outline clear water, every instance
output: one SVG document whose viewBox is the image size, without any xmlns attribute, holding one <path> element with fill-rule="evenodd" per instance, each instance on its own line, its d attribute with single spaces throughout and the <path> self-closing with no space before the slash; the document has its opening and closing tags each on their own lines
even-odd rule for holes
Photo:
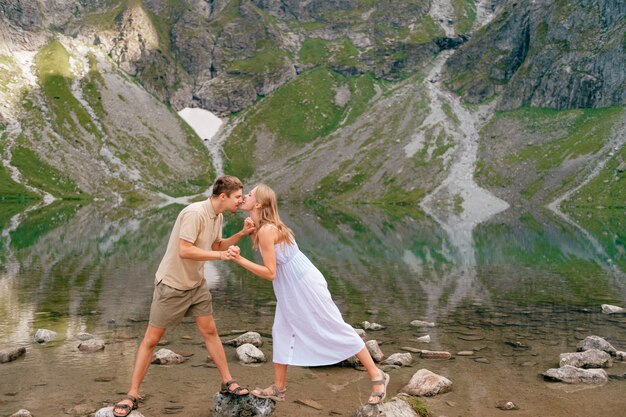
<svg viewBox="0 0 626 417">
<path fill-rule="evenodd" d="M 488 401 L 488 410 L 508 392 L 511 400 L 522 402 L 531 415 L 541 415 L 540 409 L 555 407 L 549 415 L 568 415 L 567 403 L 580 410 L 581 405 L 566 397 L 558 407 L 544 394 L 556 385 L 544 382 L 539 373 L 558 364 L 558 353 L 573 351 L 581 338 L 593 334 L 605 337 L 619 350 L 626 350 L 626 317 L 600 313 L 601 303 L 626 306 L 626 229 L 624 212 L 571 213 L 571 217 L 586 226 L 581 229 L 546 212 L 518 213 L 510 209 L 476 228 L 470 236 L 455 236 L 416 210 L 404 207 L 383 208 L 368 206 L 350 207 L 351 214 L 322 208 L 315 210 L 299 206 L 284 206 L 282 216 L 294 230 L 300 247 L 325 275 L 334 298 L 347 322 L 358 326 L 364 319 L 387 327 L 369 336 L 380 340 L 385 354 L 402 351 L 403 347 L 449 351 L 474 350 L 476 355 L 447 361 L 419 361 L 413 368 L 396 371 L 391 387 L 397 390 L 421 367 L 442 373 L 455 382 L 455 390 L 446 397 L 464 405 L 446 413 L 462 415 L 485 414 L 480 397 Z M 100 405 L 126 389 L 138 341 L 145 330 L 152 294 L 153 277 L 165 249 L 171 226 L 181 206 L 146 209 L 112 209 L 61 201 L 35 211 L 19 204 L 0 204 L 0 348 L 17 345 L 27 347 L 27 354 L 15 362 L 0 365 L 0 415 L 9 415 L 21 408 L 29 408 L 35 415 L 63 415 L 60 410 L 76 404 L 75 386 L 81 386 L 81 401 Z M 205 270 L 213 294 L 216 320 L 222 336 L 236 330 L 252 330 L 270 334 L 274 299 L 270 283 L 257 278 L 233 264 L 209 261 Z M 607 385 L 581 396 L 589 410 L 613 412 L 626 383 L 618 378 L 626 373 L 626 365 L 618 362 L 608 372 L 615 377 Z M 195 351 L 197 368 L 203 353 L 192 323 L 187 322 L 165 336 L 179 349 Z M 106 351 L 93 354 L 78 353 L 75 334 L 86 331 L 107 340 Z M 34 344 L 31 339 L 39 327 L 59 332 L 59 339 L 44 345 Z M 226 236 L 240 229 L 243 216 L 227 216 Z M 408 325 L 414 319 L 436 322 L 435 328 L 420 329 Z M 245 256 L 258 258 L 247 240 L 239 243 Z M 414 339 L 429 333 L 431 344 L 420 344 Z M 334 407 L 347 414 L 357 403 Z M 161 389 L 169 393 L 179 386 L 173 381 Z M 449 408 L 436 398 L 430 406 Z M 265 364 L 264 373 L 271 376 L 271 367 Z M 151 371 L 151 379 L 163 371 Z M 514 348 L 515 341 L 527 347 Z"/>
</svg>

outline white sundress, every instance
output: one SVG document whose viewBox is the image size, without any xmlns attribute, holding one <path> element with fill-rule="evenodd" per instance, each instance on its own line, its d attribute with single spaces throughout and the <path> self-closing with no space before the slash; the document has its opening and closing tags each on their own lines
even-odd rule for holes
<svg viewBox="0 0 626 417">
<path fill-rule="evenodd" d="M 335 364 L 358 353 L 366 345 L 354 329 L 344 321 L 328 290 L 326 282 L 322 274 L 300 250 L 295 242 L 275 245 L 276 261 L 276 275 L 273 281 L 273 287 L 277 300 L 275 319 L 272 330 L 273 342 L 273 363 L 303 366 L 319 366 Z"/>
</svg>

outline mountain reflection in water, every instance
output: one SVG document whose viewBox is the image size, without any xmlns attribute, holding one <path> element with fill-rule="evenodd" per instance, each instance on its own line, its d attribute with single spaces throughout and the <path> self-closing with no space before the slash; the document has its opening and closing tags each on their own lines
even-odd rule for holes
<svg viewBox="0 0 626 417">
<path fill-rule="evenodd" d="M 547 212 L 519 213 L 509 210 L 475 227 L 469 240 L 473 253 L 468 257 L 467 240 L 461 245 L 434 220 L 409 207 L 353 206 L 344 211 L 283 205 L 282 219 L 293 228 L 300 248 L 326 276 L 331 292 L 346 321 L 356 325 L 367 319 L 388 326 L 382 335 L 390 354 L 427 331 L 409 326 L 410 321 L 417 319 L 437 322 L 429 349 L 461 350 L 474 348 L 468 341 L 479 340 L 482 347 L 498 352 L 505 348 L 501 341 L 524 337 L 526 341 L 538 339 L 565 352 L 585 333 L 578 330 L 595 331 L 611 338 L 616 347 L 626 348 L 623 320 L 600 314 L 600 303 L 626 306 L 626 293 L 623 212 L 595 212 L 586 233 Z M 36 367 L 51 360 L 48 355 L 70 355 L 74 362 L 107 369 L 115 359 L 114 347 L 96 360 L 77 355 L 73 338 L 79 331 L 112 337 L 139 338 L 144 330 L 150 307 L 154 275 L 164 252 L 171 228 L 181 206 L 175 205 L 152 209 L 106 209 L 94 204 L 82 206 L 73 202 L 56 202 L 43 208 L 27 210 L 26 206 L 0 204 L 0 225 L 4 228 L 0 238 L 0 348 L 17 344 L 32 349 L 24 363 Z M 205 270 L 212 290 L 218 327 L 223 330 L 246 329 L 270 333 L 274 301 L 271 283 L 258 279 L 234 264 L 211 261 Z M 59 339 L 51 344 L 52 349 L 33 349 L 32 337 L 39 327 L 59 332 Z M 225 236 L 240 230 L 244 215 L 226 215 Z M 239 242 L 244 255 L 259 260 L 248 239 Z M 135 347 L 128 347 L 122 368 L 126 370 L 131 366 Z M 0 404 L 0 414 L 15 412 Z M 590 242 L 587 234 L 595 236 L 596 242 Z M 556 361 L 549 357 L 546 366 Z"/>
</svg>

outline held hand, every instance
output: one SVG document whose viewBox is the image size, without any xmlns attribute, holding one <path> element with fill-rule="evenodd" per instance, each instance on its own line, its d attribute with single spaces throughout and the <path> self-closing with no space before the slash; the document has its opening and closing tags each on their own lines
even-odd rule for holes
<svg viewBox="0 0 626 417">
<path fill-rule="evenodd" d="M 228 248 L 226 252 L 227 260 L 236 260 L 240 255 L 240 249 L 238 246 L 234 246 L 234 245 Z"/>
<path fill-rule="evenodd" d="M 244 221 L 244 224 L 242 230 L 245 234 L 249 235 L 255 233 L 256 231 L 256 226 L 254 222 L 251 217 L 247 217 Z"/>
</svg>

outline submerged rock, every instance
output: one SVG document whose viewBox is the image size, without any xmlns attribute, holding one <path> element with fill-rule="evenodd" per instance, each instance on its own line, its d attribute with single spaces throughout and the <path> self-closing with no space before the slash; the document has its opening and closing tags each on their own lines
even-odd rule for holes
<svg viewBox="0 0 626 417">
<path fill-rule="evenodd" d="M 451 353 L 444 351 L 438 351 L 422 350 L 420 354 L 421 358 L 428 359 L 449 359 L 452 357 Z"/>
<path fill-rule="evenodd" d="M 272 400 L 259 398 L 249 394 L 240 396 L 229 394 L 217 393 L 214 397 L 213 417 L 237 417 L 241 416 L 250 417 L 265 417 L 272 414 L 276 407 L 276 402 Z"/>
<path fill-rule="evenodd" d="M 597 368 L 612 367 L 612 357 L 607 353 L 597 349 L 591 349 L 583 352 L 567 353 L 560 354 L 559 366 L 562 367 L 566 365 L 569 365 L 580 368 Z"/>
<path fill-rule="evenodd" d="M 11 348 L 0 349 L 0 363 L 4 363 L 9 362 L 15 360 L 21 356 L 25 354 L 26 350 L 24 347 L 9 347 Z"/>
<path fill-rule="evenodd" d="M 434 322 L 430 322 L 419 320 L 414 320 L 410 322 L 410 325 L 416 327 L 435 327 L 435 323 Z"/>
<path fill-rule="evenodd" d="M 251 344 L 256 347 L 260 347 L 264 344 L 260 334 L 256 332 L 247 332 L 234 339 L 228 341 L 223 343 L 232 346 L 238 347 L 245 344 Z"/>
<path fill-rule="evenodd" d="M 84 341 L 95 338 L 92 334 L 83 332 L 76 334 L 75 337 L 77 340 Z"/>
<path fill-rule="evenodd" d="M 608 353 L 613 356 L 617 355 L 616 354 L 616 349 L 608 342 L 604 339 L 598 336 L 593 335 L 585 338 L 578 346 L 577 351 L 585 351 L 593 349 L 597 349 Z"/>
<path fill-rule="evenodd" d="M 103 340 L 99 339 L 91 338 L 93 339 L 88 339 L 79 344 L 78 347 L 79 351 L 86 353 L 90 353 L 102 350 L 104 350 L 105 346 Z"/>
<path fill-rule="evenodd" d="M 451 391 L 452 387 L 452 382 L 448 379 L 440 375 L 434 373 L 426 369 L 419 369 L 412 377 L 408 384 L 403 387 L 400 391 L 407 394 L 417 396 L 432 396 Z"/>
<path fill-rule="evenodd" d="M 33 340 L 37 343 L 46 343 L 55 339 L 58 337 L 58 333 L 47 329 L 38 329 L 34 336 Z"/>
<path fill-rule="evenodd" d="M 546 371 L 542 374 L 546 378 L 570 384 L 602 384 L 608 382 L 608 375 L 603 369 L 581 369 L 570 365 L 566 365 L 560 368 L 553 368 Z"/>
</svg>

